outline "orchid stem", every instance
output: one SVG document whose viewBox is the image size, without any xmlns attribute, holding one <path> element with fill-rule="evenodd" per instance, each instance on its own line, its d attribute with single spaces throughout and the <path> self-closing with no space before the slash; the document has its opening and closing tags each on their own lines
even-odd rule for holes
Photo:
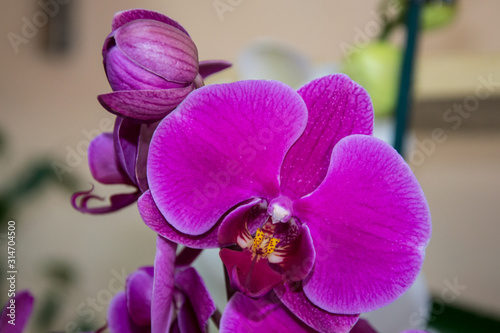
<svg viewBox="0 0 500 333">
<path fill-rule="evenodd" d="M 217 329 L 219 329 L 220 325 L 221 317 L 222 315 L 219 309 L 217 307 L 216 309 L 212 315 L 211 318 L 213 322 Z"/>
<path fill-rule="evenodd" d="M 226 268 L 223 264 L 223 269 L 224 273 L 225 283 L 227 299 L 229 301 L 232 296 L 234 295 L 235 291 L 231 286 L 229 276 Z"/>
<path fill-rule="evenodd" d="M 177 255 L 175 262 L 175 266 L 188 266 L 192 264 L 195 259 L 199 256 L 203 250 L 201 249 L 195 249 L 187 247 L 183 247 L 185 248 Z"/>
<path fill-rule="evenodd" d="M 389 18 L 385 16 L 383 18 L 383 26 L 381 32 L 378 37 L 378 40 L 382 41 L 387 40 L 389 36 L 393 31 L 397 27 L 405 22 L 406 15 L 408 8 L 407 2 L 401 2 L 402 7 L 397 14 L 396 17 Z M 381 10 L 387 13 L 389 12 L 390 1 L 386 1 L 382 7 L 381 5 Z"/>
<path fill-rule="evenodd" d="M 406 20 L 407 30 L 406 43 L 400 79 L 400 86 L 396 108 L 396 123 L 394 147 L 403 157 L 404 155 L 404 140 L 410 116 L 411 101 L 412 95 L 412 89 L 413 73 L 419 29 L 420 11 L 423 4 L 423 0 L 410 0 L 407 15 L 407 22 Z"/>
</svg>

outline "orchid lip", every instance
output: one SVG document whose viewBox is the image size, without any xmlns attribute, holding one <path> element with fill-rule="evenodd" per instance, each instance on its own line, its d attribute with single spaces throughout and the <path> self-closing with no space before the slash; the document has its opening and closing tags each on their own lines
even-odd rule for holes
<svg viewBox="0 0 500 333">
<path fill-rule="evenodd" d="M 304 274 L 296 275 L 295 263 L 303 261 L 304 256 L 309 256 L 308 248 L 304 246 L 304 235 L 308 235 L 307 226 L 302 232 L 303 225 L 294 217 L 289 217 L 287 222 L 276 223 L 277 218 L 284 220 L 286 215 L 291 215 L 291 200 L 281 198 L 273 201 L 274 207 L 269 210 L 263 207 L 262 203 L 252 206 L 255 208 L 259 207 L 263 210 L 258 213 L 246 207 L 244 215 L 241 211 L 229 216 L 223 223 L 224 234 L 234 232 L 234 241 L 240 248 L 223 248 L 220 253 L 221 258 L 230 274 L 232 287 L 251 297 L 260 297 L 287 279 L 293 279 L 302 280 L 310 269 Z M 229 228 L 231 222 L 239 224 L 239 228 Z M 223 242 L 229 246 L 229 237 Z M 272 215 L 268 214 L 268 210 L 275 213 Z"/>
<path fill-rule="evenodd" d="M 251 252 L 254 259 L 258 258 L 267 258 L 273 254 L 280 240 L 274 236 L 274 234 L 276 227 L 271 217 L 270 217 L 266 223 L 260 228 L 258 228 L 253 236 L 246 232 L 245 232 L 237 236 L 237 244 L 243 249 L 245 249 Z"/>
<path fill-rule="evenodd" d="M 274 223 L 270 224 L 266 223 L 262 229 L 261 228 L 257 229 L 256 233 L 253 239 L 251 250 L 255 255 L 266 258 L 274 252 L 278 243 L 280 242 L 280 239 L 274 237 L 275 226 Z"/>
</svg>

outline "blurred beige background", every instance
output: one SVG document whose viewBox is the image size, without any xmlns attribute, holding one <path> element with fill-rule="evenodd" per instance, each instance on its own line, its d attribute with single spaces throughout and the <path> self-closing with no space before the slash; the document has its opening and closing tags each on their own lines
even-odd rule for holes
<svg viewBox="0 0 500 333">
<path fill-rule="evenodd" d="M 0 186 L 4 186 L 31 157 L 48 155 L 64 162 L 69 151 L 77 151 L 87 143 L 86 131 L 101 131 L 103 119 L 114 119 L 97 102 L 96 95 L 110 91 L 102 67 L 101 49 L 103 40 L 110 31 L 111 18 L 116 11 L 137 7 L 160 11 L 180 22 L 188 31 L 198 46 L 200 59 L 224 59 L 235 61 L 240 51 L 257 37 L 266 36 L 281 40 L 304 53 L 316 62 L 341 61 L 341 43 L 353 44 L 357 29 L 362 29 L 371 20 L 378 1 L 319 1 L 232 1 L 232 10 L 219 17 L 212 0 L 183 0 L 158 1 L 100 0 L 72 1 L 73 49 L 65 56 L 50 56 L 41 52 L 39 34 L 20 46 L 17 54 L 6 36 L 10 32 L 21 34 L 24 17 L 31 18 L 40 8 L 37 1 L 1 1 L 0 93 L 1 127 L 8 140 L 8 149 L 1 161 Z M 451 25 L 424 35 L 421 41 L 416 87 L 417 102 L 424 106 L 438 100 L 442 102 L 435 112 L 424 107 L 417 107 L 423 121 L 413 129 L 418 141 L 429 138 L 434 128 L 443 128 L 448 140 L 437 145 L 414 170 L 427 195 L 433 216 L 433 237 L 428 249 L 424 271 L 433 292 L 438 296 L 446 287 L 446 280 L 467 286 L 453 302 L 500 316 L 500 279 L 499 254 L 500 178 L 498 172 L 500 164 L 500 138 L 496 98 L 500 97 L 500 86 L 494 86 L 491 96 L 455 130 L 440 116 L 445 110 L 473 95 L 483 76 L 500 83 L 500 19 L 500 2 L 493 0 L 459 1 L 459 15 Z M 104 299 L 110 282 L 123 268 L 128 274 L 140 266 L 152 264 L 155 250 L 155 236 L 141 221 L 135 205 L 115 214 L 98 216 L 82 215 L 71 208 L 68 194 L 52 185 L 44 194 L 26 203 L 14 218 L 18 224 L 18 289 L 30 288 L 36 296 L 42 293 L 45 287 L 40 278 L 41 267 L 50 257 L 70 260 L 80 272 L 79 288 L 68 295 L 70 302 L 57 326 L 61 330 L 92 297 Z M 74 158 L 71 174 L 80 178 L 84 187 L 92 181 L 84 155 Z M 197 264 L 205 267 L 204 276 L 215 274 L 212 263 L 203 258 Z M 233 71 L 217 77 L 213 81 L 237 78 Z M 97 186 L 99 193 L 110 193 L 109 187 Z M 223 303 L 223 291 L 214 295 L 219 303 Z M 100 308 L 95 314 L 102 319 L 106 311 Z M 493 121 L 482 121 L 483 117 L 492 117 Z"/>
</svg>

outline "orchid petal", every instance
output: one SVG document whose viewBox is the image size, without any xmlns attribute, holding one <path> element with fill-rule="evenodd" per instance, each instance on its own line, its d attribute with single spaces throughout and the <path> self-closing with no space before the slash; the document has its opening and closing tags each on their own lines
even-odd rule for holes
<svg viewBox="0 0 500 333">
<path fill-rule="evenodd" d="M 14 297 L 9 299 L 3 308 L 0 317 L 0 332 L 7 333 L 22 333 L 24 329 L 30 318 L 33 307 L 34 299 L 30 292 L 26 290 L 24 290 L 17 293 Z M 8 308 L 11 304 L 15 304 L 15 324 L 8 323 L 14 318 L 9 317 L 10 310 Z M 11 303 L 11 300 L 15 302 L 16 303 Z"/>
<path fill-rule="evenodd" d="M 146 225 L 161 236 L 171 241 L 193 248 L 201 249 L 214 248 L 219 248 L 218 233 L 218 227 L 216 226 L 209 230 L 207 233 L 195 236 L 185 234 L 180 232 L 176 229 L 166 220 L 158 209 L 151 195 L 151 193 L 148 189 L 138 200 L 138 208 L 142 218 Z"/>
<path fill-rule="evenodd" d="M 164 217 L 177 229 L 186 234 L 199 235 L 211 229 L 226 211 L 237 204 L 253 197 L 271 198 L 276 197 L 279 192 L 279 185 L 277 175 L 284 156 L 292 144 L 301 134 L 307 122 L 307 111 L 301 98 L 289 87 L 278 82 L 254 81 L 242 81 L 230 84 L 205 86 L 191 93 L 177 109 L 162 121 L 155 132 L 151 143 L 148 162 L 148 179 L 152 195 Z"/>
<path fill-rule="evenodd" d="M 127 118 L 117 117 L 115 121 L 113 136 L 113 140 L 114 144 L 116 157 L 121 167 L 132 181 L 135 183 L 137 182 L 135 171 L 138 152 L 138 142 L 141 128 L 141 124 L 132 120 Z"/>
<path fill-rule="evenodd" d="M 293 199 L 297 199 L 311 192 L 319 185 L 326 175 L 332 150 L 339 140 L 351 134 L 371 134 L 373 125 L 373 108 L 368 94 L 363 88 L 343 74 L 336 74 L 317 79 L 307 84 L 298 91 L 306 103 L 309 115 L 307 127 L 302 135 L 291 148 L 286 157 L 281 168 L 280 180 L 283 193 Z"/>
<path fill-rule="evenodd" d="M 179 23 L 160 13 L 153 11 L 142 9 L 132 9 L 118 12 L 114 15 L 112 23 L 112 30 L 115 30 L 126 24 L 135 20 L 139 20 L 144 19 L 153 20 L 165 23 L 174 27 L 180 30 L 189 36 L 187 32 Z"/>
<path fill-rule="evenodd" d="M 151 321 L 151 303 L 153 283 L 153 267 L 143 267 L 145 268 L 138 269 L 127 278 L 126 288 L 128 312 L 134 323 L 140 326 L 150 325 Z"/>
<path fill-rule="evenodd" d="M 217 308 L 209 293 L 202 279 L 195 269 L 191 267 L 178 272 L 175 277 L 175 285 L 177 289 L 181 291 L 192 308 L 194 310 L 196 323 L 198 323 L 200 329 L 204 329 L 207 325 L 210 318 Z"/>
<path fill-rule="evenodd" d="M 108 313 L 107 318 L 109 331 L 112 333 L 150 333 L 151 331 L 150 326 L 139 326 L 134 323 L 130 317 L 128 311 L 127 304 L 126 293 L 122 291 L 116 294 L 111 301 L 108 308 Z"/>
<path fill-rule="evenodd" d="M 282 282 L 282 275 L 270 267 L 267 259 L 252 258 L 252 253 L 249 251 L 236 251 L 225 248 L 220 251 L 221 259 L 226 267 L 231 279 L 232 287 L 251 297 L 262 297 Z"/>
<path fill-rule="evenodd" d="M 174 266 L 176 250 L 176 244 L 158 236 L 157 241 L 157 248 L 154 266 L 154 281 L 151 311 L 151 333 L 160 333 L 167 332 L 171 321 L 171 309 L 173 302 L 174 280 Z"/>
<path fill-rule="evenodd" d="M 144 90 L 116 91 L 111 93 L 99 95 L 98 99 L 102 106 L 110 112 L 119 116 L 127 117 L 146 122 L 152 122 L 157 121 L 164 117 L 179 105 L 194 88 L 193 83 L 185 87 L 160 90 Z"/>
<path fill-rule="evenodd" d="M 328 173 L 323 183 L 311 194 L 295 202 L 294 209 L 297 217 L 310 228 L 316 252 L 316 260 L 313 272 L 306 278 L 303 289 L 308 298 L 319 307 L 333 313 L 353 314 L 371 311 L 388 304 L 403 294 L 411 285 L 416 278 L 423 262 L 425 248 L 430 238 L 430 214 L 422 190 L 407 164 L 395 150 L 383 141 L 370 136 L 353 135 L 340 140 L 333 150 Z"/>
<path fill-rule="evenodd" d="M 99 182 L 105 184 L 131 184 L 130 180 L 121 169 L 116 158 L 113 141 L 113 137 L 111 133 L 102 133 L 93 139 L 90 144 L 88 150 L 88 158 L 90 170 L 93 177 L 95 179 Z"/>
<path fill-rule="evenodd" d="M 203 332 L 198 324 L 195 311 L 191 305 L 188 301 L 184 299 L 180 304 L 180 307 L 177 314 L 177 322 L 180 332 L 204 333 Z"/>
<path fill-rule="evenodd" d="M 280 333 L 284 332 L 305 333 L 312 333 L 316 331 L 306 325 L 292 314 L 283 304 L 274 302 L 266 298 L 254 299 L 247 297 L 240 293 L 236 293 L 230 300 L 221 318 L 220 329 L 220 333 L 231 333 L 235 332 L 242 333 L 250 333 L 262 331 L 268 333 Z"/>
<path fill-rule="evenodd" d="M 159 21 L 149 20 L 136 20 L 122 26 L 115 32 L 114 37 L 117 48 L 140 66 L 163 78 L 168 81 L 172 81 L 180 83 L 187 83 L 193 81 L 198 73 L 198 56 L 197 49 L 191 38 L 177 28 Z"/>
<path fill-rule="evenodd" d="M 340 333 L 349 332 L 358 319 L 359 315 L 346 315 L 331 313 L 319 308 L 310 302 L 304 294 L 299 282 L 295 288 L 287 284 L 276 288 L 275 290 L 276 294 L 286 307 L 295 315 L 305 323 L 319 332 L 324 333 L 333 332 Z"/>
<path fill-rule="evenodd" d="M 367 321 L 363 319 L 359 319 L 359 321 L 354 326 L 351 331 L 351 333 L 378 333 Z"/>
<path fill-rule="evenodd" d="M 199 72 L 203 79 L 204 79 L 211 75 L 223 70 L 232 66 L 232 63 L 224 60 L 209 60 L 207 61 L 201 61 L 199 64 Z"/>
</svg>

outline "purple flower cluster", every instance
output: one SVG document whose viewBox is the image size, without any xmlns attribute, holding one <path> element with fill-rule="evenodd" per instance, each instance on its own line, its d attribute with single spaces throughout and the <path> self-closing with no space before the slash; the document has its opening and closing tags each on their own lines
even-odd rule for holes
<svg viewBox="0 0 500 333">
<path fill-rule="evenodd" d="M 95 180 L 103 184 L 123 184 L 132 186 L 135 192 L 111 195 L 109 207 L 89 207 L 88 202 L 92 199 L 105 200 L 93 194 L 92 190 L 75 193 L 72 198 L 72 205 L 83 213 L 101 214 L 116 211 L 135 202 L 140 195 L 149 188 L 146 178 L 146 165 L 148 149 L 152 134 L 159 122 L 182 102 L 191 91 L 204 85 L 203 79 L 232 65 L 226 61 L 210 61 L 198 62 L 198 52 L 194 43 L 185 29 L 175 21 L 159 13 L 141 9 L 116 12 L 112 24 L 112 31 L 105 40 L 102 52 L 105 72 L 113 92 L 98 96 L 99 101 L 105 109 L 117 116 L 113 133 L 102 133 L 91 142 L 88 151 L 90 171 Z"/>
<path fill-rule="evenodd" d="M 127 278 L 125 291 L 118 294 L 113 298 L 108 311 L 108 325 L 111 332 L 135 333 L 144 332 L 203 332 L 209 319 L 216 309 L 215 305 L 203 281 L 194 268 L 188 267 L 176 262 L 176 244 L 162 238 L 158 236 L 157 245 L 157 252 L 154 267 L 141 267 Z"/>
<path fill-rule="evenodd" d="M 203 86 L 203 78 L 229 66 L 225 61 L 198 62 L 196 46 L 182 26 L 164 15 L 146 10 L 131 10 L 116 14 L 103 48 L 104 66 L 113 92 L 99 96 L 100 103 L 117 117 L 114 133 L 105 133 L 94 139 L 89 148 L 89 164 L 94 179 L 105 184 L 126 184 L 135 188 L 135 192 L 111 196 L 109 207 L 88 207 L 88 200 L 98 197 L 89 191 L 73 195 L 73 205 L 82 212 L 101 213 L 114 211 L 138 200 L 138 208 L 145 223 L 158 234 L 157 251 L 154 267 L 142 267 L 128 277 L 126 291 L 115 296 L 107 314 L 110 332 L 205 332 L 209 318 L 216 312 L 216 308 L 200 276 L 189 265 L 201 249 L 218 248 L 233 292 L 220 321 L 220 332 L 358 332 L 375 332 L 358 314 L 380 308 L 396 300 L 411 286 L 420 270 L 431 231 L 430 214 L 423 192 L 407 164 L 393 148 L 372 136 L 373 110 L 370 98 L 364 89 L 344 74 L 330 75 L 310 82 L 297 91 L 277 81 L 243 81 L 226 84 Z M 176 256 L 177 244 L 184 245 L 191 257 Z"/>
</svg>

